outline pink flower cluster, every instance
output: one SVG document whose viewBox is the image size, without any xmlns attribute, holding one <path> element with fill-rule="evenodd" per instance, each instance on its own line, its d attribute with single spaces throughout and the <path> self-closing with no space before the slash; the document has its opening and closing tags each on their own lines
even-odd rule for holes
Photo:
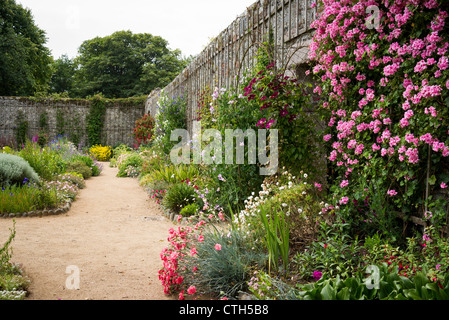
<svg viewBox="0 0 449 320">
<path fill-rule="evenodd" d="M 445 90 L 449 88 L 449 59 L 448 55 L 449 43 L 446 31 L 448 14 L 445 7 L 439 7 L 438 2 L 432 0 L 423 2 L 415 0 L 395 1 L 382 0 L 378 1 L 323 0 L 324 9 L 311 26 L 316 29 L 308 57 L 315 62 L 313 73 L 321 79 L 317 92 L 323 95 L 323 106 L 332 112 L 327 126 L 336 133 L 324 135 L 324 140 L 332 145 L 328 159 L 346 171 L 343 177 L 348 177 L 357 167 L 370 165 L 371 158 L 379 157 L 390 163 L 394 161 L 412 166 L 420 163 L 420 150 L 429 146 L 444 157 L 449 157 L 449 112 L 445 100 L 448 96 Z M 415 18 L 424 11 L 433 18 L 423 28 L 420 36 L 410 36 L 409 29 Z M 368 15 L 365 8 L 376 3 L 380 9 L 380 25 L 373 31 L 366 26 Z M 346 190 L 346 179 L 339 186 Z M 339 204 L 346 204 L 347 200 L 343 196 Z M 397 194 L 395 190 L 390 190 L 388 194 L 392 196 Z"/>
<path fill-rule="evenodd" d="M 197 253 L 195 243 L 204 241 L 204 236 L 202 235 L 203 225 L 207 222 L 201 221 L 193 227 L 183 226 L 176 229 L 172 228 L 169 231 L 169 238 L 168 236 L 169 247 L 164 249 L 160 255 L 163 265 L 159 272 L 159 279 L 163 285 L 165 294 L 172 294 L 179 291 L 183 288 L 184 278 L 182 271 L 180 267 L 180 263 L 185 256 L 188 255 L 195 256 Z M 184 291 L 182 291 L 180 295 L 180 299 L 184 299 Z M 190 294 L 196 293 L 192 290 L 188 290 L 187 293 Z M 197 270 L 191 270 L 194 272 Z"/>
</svg>

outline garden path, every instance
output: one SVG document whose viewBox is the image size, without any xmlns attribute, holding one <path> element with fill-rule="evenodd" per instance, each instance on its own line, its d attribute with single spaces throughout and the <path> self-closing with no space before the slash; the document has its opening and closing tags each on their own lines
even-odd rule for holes
<svg viewBox="0 0 449 320">
<path fill-rule="evenodd" d="M 87 188 L 81 190 L 69 213 L 58 216 L 50 216 L 39 218 L 16 218 L 16 236 L 12 244 L 13 253 L 12 261 L 23 265 L 24 270 L 31 280 L 29 300 L 166 300 L 171 298 L 164 295 L 157 273 L 162 265 L 159 254 L 165 246 L 169 228 L 173 226 L 134 178 L 116 178 L 117 169 L 111 168 L 105 162 L 102 174 L 86 181 Z M 0 244 L 4 243 L 9 236 L 13 223 L 11 219 L 0 219 Z M 74 274 L 68 266 L 76 266 L 80 272 L 79 281 L 79 290 L 71 290 L 72 281 L 66 286 L 66 280 Z"/>
</svg>

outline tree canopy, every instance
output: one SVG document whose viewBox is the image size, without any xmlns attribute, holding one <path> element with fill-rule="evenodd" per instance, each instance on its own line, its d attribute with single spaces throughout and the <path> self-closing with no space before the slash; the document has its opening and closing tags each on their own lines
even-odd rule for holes
<svg viewBox="0 0 449 320">
<path fill-rule="evenodd" d="M 29 9 L 24 8 L 13 0 L 0 0 L 0 95 L 7 96 L 19 96 L 32 95 L 46 90 L 49 81 L 52 73 L 51 69 L 52 57 L 50 51 L 45 45 L 47 40 L 45 32 L 38 28 Z"/>
<path fill-rule="evenodd" d="M 105 37 L 98 37 L 83 42 L 79 49 L 79 54 L 75 61 L 77 68 L 75 75 L 75 95 L 82 97 L 100 93 L 109 98 L 120 98 L 145 95 L 157 87 L 162 87 L 168 84 L 186 65 L 185 60 L 181 59 L 181 52 L 177 50 L 169 50 L 167 41 L 160 37 L 146 33 L 140 34 L 134 34 L 130 31 L 120 31 Z"/>
<path fill-rule="evenodd" d="M 190 58 L 184 60 L 181 56 L 181 51 L 169 49 L 167 41 L 159 36 L 154 36 L 148 33 L 134 34 L 130 31 L 118 31 L 109 36 L 96 38 L 84 41 L 79 48 L 78 56 L 71 60 L 66 54 L 54 60 L 49 49 L 45 45 L 47 41 L 46 33 L 35 24 L 31 11 L 12 0 L 0 0 L 0 96 L 30 96 L 52 94 L 61 94 L 72 97 L 83 98 L 100 94 L 107 98 L 122 98 L 146 95 L 158 87 L 164 87 L 172 81 L 187 65 Z"/>
<path fill-rule="evenodd" d="M 76 66 L 73 60 L 71 60 L 67 55 L 63 55 L 53 62 L 53 73 L 49 87 L 49 93 L 64 94 L 73 96 L 74 79 L 74 75 L 76 70 Z"/>
</svg>

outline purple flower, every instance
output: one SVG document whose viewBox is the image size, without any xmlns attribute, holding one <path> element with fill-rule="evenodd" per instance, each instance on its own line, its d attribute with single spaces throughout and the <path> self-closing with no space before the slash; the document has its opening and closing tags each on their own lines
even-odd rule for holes
<svg viewBox="0 0 449 320">
<path fill-rule="evenodd" d="M 322 277 L 322 272 L 318 271 L 314 271 L 313 274 L 313 279 L 317 280 L 317 281 L 321 279 Z"/>
</svg>

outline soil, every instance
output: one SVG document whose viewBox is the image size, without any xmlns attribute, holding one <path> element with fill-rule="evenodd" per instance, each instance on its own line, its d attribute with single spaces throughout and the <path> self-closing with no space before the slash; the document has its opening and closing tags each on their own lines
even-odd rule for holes
<svg viewBox="0 0 449 320">
<path fill-rule="evenodd" d="M 157 274 L 162 265 L 159 253 L 167 246 L 168 229 L 173 227 L 173 223 L 163 215 L 157 204 L 152 201 L 136 179 L 116 177 L 117 169 L 109 167 L 109 163 L 104 163 L 104 168 L 100 176 L 86 180 L 86 188 L 81 190 L 69 212 L 63 215 L 38 218 L 16 218 L 16 235 L 12 245 L 12 262 L 20 264 L 31 282 L 26 300 L 170 300 L 174 298 L 165 295 Z M 0 246 L 6 241 L 10 234 L 9 230 L 13 225 L 12 219 L 0 219 Z M 75 270 L 79 270 L 79 289 L 73 288 L 76 283 L 70 280 L 76 276 Z"/>
</svg>

